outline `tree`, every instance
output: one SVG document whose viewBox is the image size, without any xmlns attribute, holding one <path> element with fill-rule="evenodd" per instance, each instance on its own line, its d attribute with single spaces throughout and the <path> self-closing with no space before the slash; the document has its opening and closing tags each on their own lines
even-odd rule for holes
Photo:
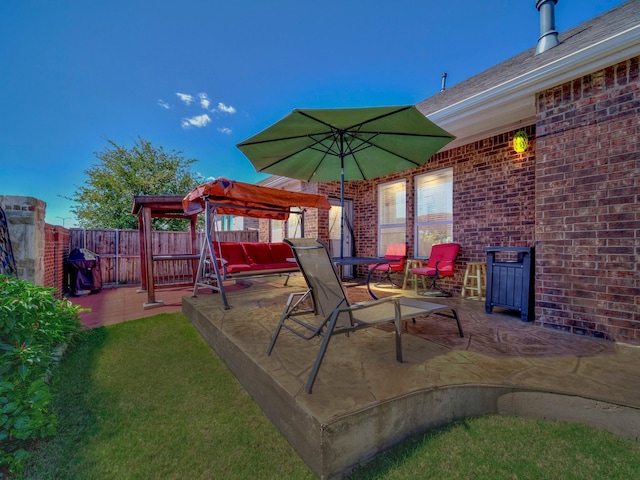
<svg viewBox="0 0 640 480">
<path fill-rule="evenodd" d="M 131 213 L 134 195 L 185 195 L 203 180 L 199 174 L 191 173 L 189 166 L 198 160 L 184 158 L 181 152 L 173 150 L 167 152 L 160 146 L 156 146 L 139 136 L 131 148 L 119 145 L 107 138 L 108 145 L 100 152 L 93 153 L 100 162 L 84 172 L 88 178 L 85 185 L 78 187 L 72 196 L 67 198 L 75 203 L 71 210 L 75 215 L 81 228 L 98 228 L 138 229 L 138 218 Z M 186 221 L 153 218 L 153 228 L 159 230 L 184 230 L 187 225 Z"/>
</svg>

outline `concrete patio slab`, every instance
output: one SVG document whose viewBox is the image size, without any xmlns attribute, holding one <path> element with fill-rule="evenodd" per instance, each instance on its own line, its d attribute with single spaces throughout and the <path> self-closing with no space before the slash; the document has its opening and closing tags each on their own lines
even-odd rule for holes
<svg viewBox="0 0 640 480">
<path fill-rule="evenodd" d="M 484 303 L 455 297 L 428 300 L 454 306 L 460 315 L 465 337 L 458 337 L 454 320 L 436 315 L 407 322 L 403 337 L 404 363 L 396 363 L 392 328 L 366 329 L 347 336 L 333 337 L 311 394 L 305 392 L 304 387 L 319 346 L 318 340 L 305 341 L 287 332 L 282 333 L 271 356 L 266 355 L 268 343 L 289 293 L 302 290 L 302 278 L 293 277 L 285 288 L 279 280 L 253 280 L 250 288 L 228 294 L 231 310 L 224 310 L 218 294 L 206 294 L 183 298 L 182 311 L 319 478 L 339 478 L 352 468 L 411 435 L 464 417 L 491 414 L 508 414 L 580 422 L 633 439 L 640 439 L 640 347 L 621 344 L 544 329 L 519 320 L 519 316 L 495 309 L 492 315 L 484 313 Z M 360 286 L 347 289 L 351 301 L 367 300 L 366 290 Z M 378 290 L 380 296 L 400 293 L 412 297 L 410 290 Z"/>
</svg>

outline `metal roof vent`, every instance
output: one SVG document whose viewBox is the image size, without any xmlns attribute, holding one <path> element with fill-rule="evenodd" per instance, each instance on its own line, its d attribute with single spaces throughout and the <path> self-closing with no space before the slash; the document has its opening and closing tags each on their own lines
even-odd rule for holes
<svg viewBox="0 0 640 480">
<path fill-rule="evenodd" d="M 555 6 L 558 0 L 536 0 L 536 7 L 540 13 L 540 35 L 535 53 L 536 55 L 552 48 L 556 46 L 560 43 L 558 39 L 558 33 L 555 29 Z"/>
</svg>

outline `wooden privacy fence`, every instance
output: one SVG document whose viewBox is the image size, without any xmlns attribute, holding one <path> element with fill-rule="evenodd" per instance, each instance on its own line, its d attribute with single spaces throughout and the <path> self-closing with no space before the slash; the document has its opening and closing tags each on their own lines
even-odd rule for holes
<svg viewBox="0 0 640 480">
<path fill-rule="evenodd" d="M 99 255 L 101 268 L 103 286 L 141 285 L 140 246 L 140 230 L 111 229 L 81 229 L 75 228 L 70 230 L 70 250 L 77 248 L 85 248 Z M 154 277 L 155 285 L 168 285 L 187 284 L 193 282 L 193 262 L 187 259 L 161 259 L 154 262 Z M 152 231 L 153 256 L 191 254 L 191 240 L 189 232 Z M 234 231 L 218 232 L 219 241 L 259 242 L 258 230 Z M 201 249 L 204 233 L 198 232 L 198 247 Z"/>
</svg>

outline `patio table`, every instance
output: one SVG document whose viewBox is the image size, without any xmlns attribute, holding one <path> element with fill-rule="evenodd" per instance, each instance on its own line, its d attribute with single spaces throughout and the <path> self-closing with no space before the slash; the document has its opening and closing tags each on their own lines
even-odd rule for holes
<svg viewBox="0 0 640 480">
<path fill-rule="evenodd" d="M 367 274 L 366 281 L 367 290 L 370 296 L 375 300 L 379 298 L 371 291 L 370 283 L 372 274 L 376 266 L 390 262 L 388 258 L 380 257 L 345 257 L 341 258 L 335 257 L 331 259 L 338 268 L 340 277 L 342 280 L 342 267 L 346 265 L 351 265 L 355 266 L 362 265 L 376 265 L 369 269 Z"/>
</svg>

